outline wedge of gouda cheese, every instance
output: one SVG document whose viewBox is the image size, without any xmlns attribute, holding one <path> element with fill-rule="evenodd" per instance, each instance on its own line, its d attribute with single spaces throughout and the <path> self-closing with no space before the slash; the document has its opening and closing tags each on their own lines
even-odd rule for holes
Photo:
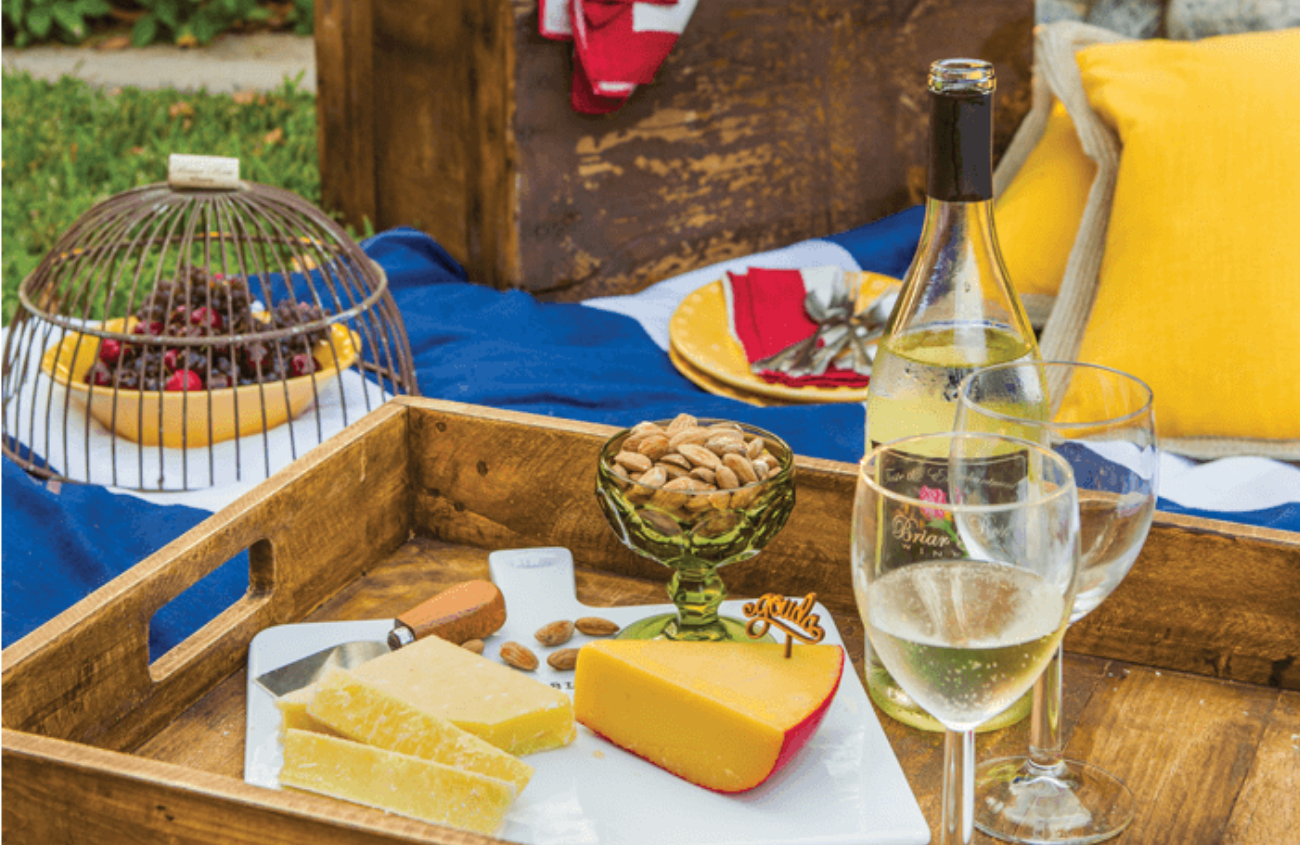
<svg viewBox="0 0 1300 845">
<path fill-rule="evenodd" d="M 520 793 L 534 774 L 531 766 L 440 717 L 420 711 L 411 705 L 372 686 L 367 682 L 342 669 L 334 669 L 318 683 L 307 707 L 307 714 L 347 738 L 373 746 L 501 779 L 512 783 Z"/>
<path fill-rule="evenodd" d="M 790 659 L 783 657 L 784 645 L 752 643 L 699 643 L 667 641 L 599 640 L 582 646 L 576 666 L 574 706 L 577 720 L 614 743 L 698 785 L 722 792 L 738 792 L 756 787 L 793 758 L 818 727 L 837 690 L 845 657 L 841 647 L 825 645 L 796 646 Z"/>
<path fill-rule="evenodd" d="M 425 713 L 437 716 L 513 755 L 523 755 L 569 744 L 576 734 L 572 703 L 568 695 L 523 673 L 432 636 L 354 667 L 353 673 L 370 686 L 403 701 Z"/>
<path fill-rule="evenodd" d="M 284 737 L 284 762 L 279 775 L 280 785 L 315 792 L 435 823 L 444 824 L 489 835 L 498 831 L 517 792 L 512 784 L 499 779 L 335 737 L 291 728 Z"/>
</svg>

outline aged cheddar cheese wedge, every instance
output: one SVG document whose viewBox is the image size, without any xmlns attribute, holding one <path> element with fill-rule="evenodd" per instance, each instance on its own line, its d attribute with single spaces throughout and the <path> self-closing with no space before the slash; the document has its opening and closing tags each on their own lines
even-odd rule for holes
<svg viewBox="0 0 1300 845">
<path fill-rule="evenodd" d="M 275 703 L 281 714 L 281 735 L 291 729 L 307 730 L 334 735 L 339 735 L 334 730 L 308 714 L 307 707 L 316 688 L 312 685 L 292 692 L 278 698 Z"/>
<path fill-rule="evenodd" d="M 433 636 L 357 666 L 352 672 L 373 687 L 402 700 L 425 713 L 439 716 L 510 754 L 523 755 L 568 744 L 576 734 L 572 703 L 568 695 L 516 670 Z"/>
<path fill-rule="evenodd" d="M 318 683 L 307 707 L 307 714 L 347 738 L 392 751 L 494 777 L 512 783 L 518 792 L 523 790 L 533 774 L 532 767 L 441 717 L 423 712 L 342 669 L 334 669 Z"/>
<path fill-rule="evenodd" d="M 757 786 L 785 764 L 814 733 L 831 702 L 841 678 L 844 656 L 841 647 L 824 645 L 796 646 L 790 659 L 784 658 L 784 645 L 760 643 L 692 643 L 661 640 L 605 640 L 588 643 L 580 650 L 576 668 L 574 705 L 577 720 L 614 743 L 698 785 L 722 792 L 740 792 Z"/>
<path fill-rule="evenodd" d="M 311 791 L 435 823 L 445 824 L 484 834 L 496 833 L 517 792 L 507 781 L 339 738 L 291 728 L 284 737 L 284 762 L 279 775 L 280 785 Z"/>
</svg>

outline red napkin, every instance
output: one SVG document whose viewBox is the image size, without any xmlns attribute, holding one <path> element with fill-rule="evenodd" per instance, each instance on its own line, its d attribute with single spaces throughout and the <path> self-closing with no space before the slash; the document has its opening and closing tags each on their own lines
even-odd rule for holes
<svg viewBox="0 0 1300 845">
<path fill-rule="evenodd" d="M 576 112 L 591 114 L 609 113 L 621 107 L 640 84 L 650 83 L 690 19 L 698 0 L 539 0 L 539 32 L 549 39 L 574 41 L 574 70 L 570 103 Z"/>
<path fill-rule="evenodd" d="M 807 315 L 804 306 L 806 291 L 802 274 L 799 270 L 770 270 L 750 267 L 746 274 L 728 273 L 729 307 L 733 332 L 743 349 L 749 363 L 768 357 L 795 343 L 812 335 L 817 330 L 817 323 Z M 866 387 L 870 377 L 832 364 L 823 375 L 794 377 L 777 371 L 765 370 L 757 374 L 766 381 L 793 386 L 846 387 Z"/>
</svg>

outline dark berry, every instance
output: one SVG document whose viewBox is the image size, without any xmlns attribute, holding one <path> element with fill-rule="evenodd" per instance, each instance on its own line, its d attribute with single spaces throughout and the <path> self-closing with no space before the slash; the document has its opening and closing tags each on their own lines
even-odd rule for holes
<svg viewBox="0 0 1300 845">
<path fill-rule="evenodd" d="M 166 391 L 191 391 L 202 390 L 204 386 L 201 378 L 196 372 L 185 369 L 175 371 L 167 381 L 165 387 Z"/>
<path fill-rule="evenodd" d="M 214 373 L 209 376 L 208 383 L 209 389 L 220 389 L 232 387 L 234 385 L 234 381 L 230 375 L 221 373 Z"/>
</svg>

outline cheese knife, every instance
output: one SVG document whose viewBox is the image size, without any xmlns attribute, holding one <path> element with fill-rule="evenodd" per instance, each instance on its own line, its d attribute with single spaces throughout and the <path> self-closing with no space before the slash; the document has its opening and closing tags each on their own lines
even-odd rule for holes
<svg viewBox="0 0 1300 845">
<path fill-rule="evenodd" d="M 367 661 L 391 652 L 430 635 L 435 635 L 458 645 L 472 639 L 481 639 L 500 629 L 506 621 L 506 609 L 503 594 L 493 583 L 483 580 L 473 580 L 456 585 L 433 596 L 397 617 L 385 640 L 360 640 L 347 642 L 323 649 L 257 676 L 254 681 L 272 694 L 279 697 L 315 683 L 331 668 L 351 669 Z"/>
</svg>

